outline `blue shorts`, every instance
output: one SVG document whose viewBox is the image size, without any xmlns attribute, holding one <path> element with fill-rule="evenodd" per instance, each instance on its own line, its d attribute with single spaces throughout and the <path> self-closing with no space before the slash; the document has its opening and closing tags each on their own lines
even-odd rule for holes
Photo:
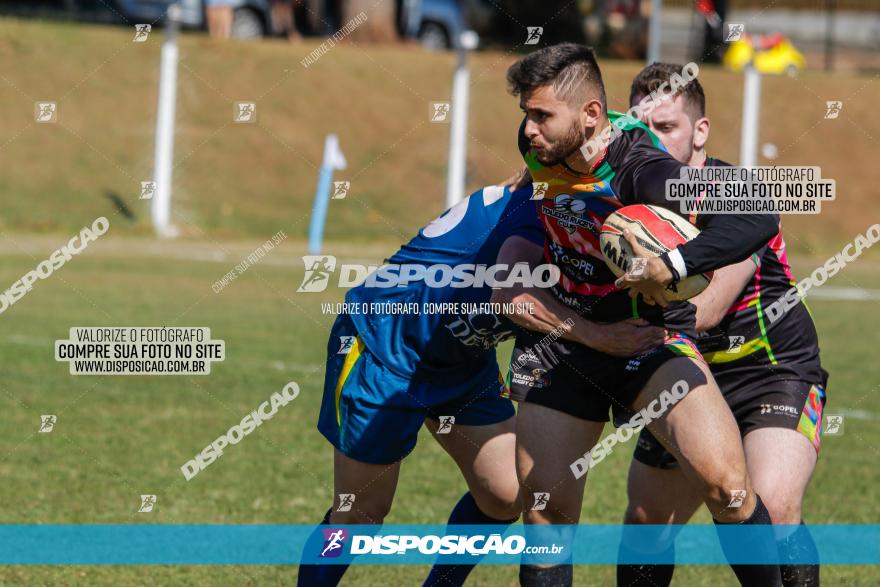
<svg viewBox="0 0 880 587">
<path fill-rule="evenodd" d="M 353 459 L 372 464 L 389 464 L 399 461 L 415 448 L 419 431 L 425 419 L 455 416 L 454 425 L 478 426 L 499 423 L 512 417 L 515 413 L 511 401 L 503 397 L 505 388 L 495 359 L 489 360 L 476 376 L 459 385 L 451 386 L 409 379 L 390 371 L 364 346 L 350 318 L 346 315 L 339 315 L 329 336 L 324 392 L 317 428 L 340 452 Z"/>
</svg>

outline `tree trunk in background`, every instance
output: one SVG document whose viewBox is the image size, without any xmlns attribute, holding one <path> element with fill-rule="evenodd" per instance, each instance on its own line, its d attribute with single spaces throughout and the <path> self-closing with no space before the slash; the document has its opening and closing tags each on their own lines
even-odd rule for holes
<svg viewBox="0 0 880 587">
<path fill-rule="evenodd" d="M 364 12 L 367 17 L 366 21 L 356 27 L 349 37 L 357 43 L 387 43 L 399 41 L 396 24 L 396 0 L 342 0 L 342 25 L 356 17 L 359 13 Z"/>
</svg>

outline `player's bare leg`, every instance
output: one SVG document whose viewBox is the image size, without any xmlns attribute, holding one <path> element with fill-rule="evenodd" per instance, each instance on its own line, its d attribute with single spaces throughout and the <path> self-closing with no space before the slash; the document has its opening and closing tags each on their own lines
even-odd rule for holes
<svg viewBox="0 0 880 587">
<path fill-rule="evenodd" d="M 595 445 L 606 423 L 587 421 L 541 405 L 521 402 L 517 417 L 517 441 L 516 462 L 523 500 L 524 523 L 533 524 L 578 524 L 583 498 L 586 475 L 576 480 L 571 473 L 570 464 L 581 457 Z M 542 509 L 532 509 L 534 502 L 534 493 L 550 493 L 548 504 Z"/>
<path fill-rule="evenodd" d="M 751 489 L 743 450 L 737 425 L 715 382 L 705 365 L 689 358 L 681 357 L 669 361 L 654 373 L 634 403 L 633 410 L 640 410 L 656 399 L 662 390 L 669 390 L 681 380 L 687 382 L 688 393 L 660 418 L 652 421 L 647 427 L 666 448 L 676 456 L 684 474 L 694 482 L 707 506 L 715 519 L 722 522 L 738 522 L 748 517 L 755 507 L 755 495 Z M 736 508 L 728 507 L 738 491 L 746 490 L 745 500 Z"/>
<path fill-rule="evenodd" d="M 445 451 L 454 459 L 467 483 L 469 491 L 463 495 L 453 509 L 448 520 L 449 525 L 465 525 L 478 524 L 505 525 L 515 522 L 520 513 L 519 488 L 515 465 L 515 416 L 495 424 L 472 426 L 455 424 L 444 434 L 438 433 L 441 423 L 435 419 L 426 419 L 425 425 Z M 424 583 L 425 587 L 462 585 L 479 559 L 472 564 L 434 565 Z"/>
<path fill-rule="evenodd" d="M 777 539 L 782 559 L 782 570 L 783 584 L 787 587 L 819 585 L 819 564 L 785 564 L 785 555 L 806 555 L 812 558 L 817 556 L 815 545 L 802 523 L 802 507 L 803 499 L 817 461 L 817 453 L 811 442 L 797 430 L 767 427 L 754 430 L 748 433 L 743 440 L 749 470 L 755 491 L 762 496 L 774 524 L 788 526 L 777 530 Z"/>
<path fill-rule="evenodd" d="M 499 520 L 517 519 L 521 510 L 519 499 L 519 484 L 516 473 L 515 458 L 515 416 L 500 423 L 480 426 L 453 425 L 451 432 L 447 434 L 437 434 L 439 420 L 427 419 L 425 424 L 437 441 L 457 464 L 479 509 L 486 515 Z"/>
<path fill-rule="evenodd" d="M 347 457 L 338 450 L 334 450 L 334 498 L 332 506 L 325 515 L 318 528 L 307 541 L 305 548 L 314 551 L 319 548 L 324 539 L 322 535 L 323 528 L 330 524 L 337 525 L 360 524 L 382 524 L 385 518 L 390 511 L 399 476 L 400 462 L 384 465 L 370 464 Z M 300 564 L 296 584 L 301 587 L 334 586 L 338 584 L 349 565 Z"/>
<path fill-rule="evenodd" d="M 370 464 L 355 460 L 335 450 L 334 455 L 334 502 L 329 521 L 334 524 L 382 524 L 384 519 L 390 511 L 399 478 L 400 462 L 387 465 Z M 340 510 L 340 495 L 354 495 L 350 508 L 345 506 Z"/>
<path fill-rule="evenodd" d="M 654 468 L 633 460 L 629 471 L 627 492 L 629 501 L 623 523 L 632 524 L 650 524 L 654 525 L 667 524 L 679 525 L 686 524 L 703 503 L 701 494 L 679 468 L 666 469 Z"/>
<path fill-rule="evenodd" d="M 521 401 L 517 417 L 517 450 L 516 455 L 517 471 L 520 481 L 525 524 L 550 524 L 571 525 L 579 522 L 587 474 L 577 479 L 571 473 L 570 464 L 580 458 L 596 444 L 604 427 L 604 423 L 584 420 L 547 407 Z M 520 585 L 554 584 L 565 585 L 572 582 L 572 564 L 556 565 L 523 564 L 520 569 Z"/>
<path fill-rule="evenodd" d="M 737 425 L 706 365 L 692 359 L 681 357 L 668 362 L 655 372 L 634 403 L 634 410 L 640 410 L 657 398 L 661 390 L 670 390 L 682 379 L 688 383 L 689 392 L 661 417 L 648 424 L 648 429 L 677 459 L 684 475 L 690 479 L 700 493 L 717 524 L 732 523 L 761 525 L 771 523 L 765 507 L 752 488 Z M 779 580 L 779 565 L 731 565 L 741 583 L 752 585 L 777 585 Z M 764 555 L 775 551 L 775 543 L 770 532 L 751 544 L 755 552 Z M 726 546 L 722 535 L 722 547 Z"/>
<path fill-rule="evenodd" d="M 805 527 L 801 527 L 803 498 L 817 460 L 816 452 L 811 442 L 799 432 L 783 428 L 761 428 L 748 433 L 744 442 L 747 466 L 756 493 L 761 495 L 774 524 L 789 526 L 781 536 L 782 529 L 777 530 L 777 540 L 783 560 L 789 547 L 800 553 L 815 555 L 815 546 Z M 624 520 L 625 524 L 683 525 L 687 523 L 701 503 L 700 495 L 678 468 L 664 469 L 649 466 L 634 460 L 631 465 L 628 482 L 629 501 Z M 782 564 L 783 585 L 787 587 L 819 585 L 819 566 L 810 564 Z M 673 565 L 642 565 L 640 573 L 627 569 L 626 586 L 633 585 L 632 575 L 640 576 L 645 585 L 662 587 L 671 581 Z M 673 534 L 658 549 L 672 548 Z"/>
<path fill-rule="evenodd" d="M 630 467 L 627 486 L 628 504 L 624 517 L 624 525 L 685 525 L 702 504 L 702 496 L 700 492 L 679 468 L 664 469 L 648 466 L 634 459 Z M 618 565 L 618 585 L 629 587 L 641 586 L 662 587 L 670 584 L 674 570 L 674 565 Z M 641 535 L 629 537 L 624 527 L 620 553 L 632 553 L 662 554 L 674 559 L 674 547 L 675 533 L 663 533 L 653 545 L 645 545 Z"/>
</svg>

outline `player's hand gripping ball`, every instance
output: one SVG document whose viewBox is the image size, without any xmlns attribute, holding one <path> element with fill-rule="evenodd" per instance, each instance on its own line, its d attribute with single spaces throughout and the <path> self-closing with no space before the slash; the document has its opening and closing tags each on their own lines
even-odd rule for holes
<svg viewBox="0 0 880 587">
<path fill-rule="evenodd" d="M 675 283 L 669 270 L 659 256 L 696 237 L 700 231 L 681 216 L 662 207 L 638 204 L 621 208 L 608 216 L 601 230 L 600 245 L 607 265 L 618 278 L 617 286 L 630 288 L 631 295 L 641 294 L 647 303 L 665 305 L 669 302 L 689 299 L 703 291 L 711 281 L 712 273 L 697 274 Z"/>
</svg>

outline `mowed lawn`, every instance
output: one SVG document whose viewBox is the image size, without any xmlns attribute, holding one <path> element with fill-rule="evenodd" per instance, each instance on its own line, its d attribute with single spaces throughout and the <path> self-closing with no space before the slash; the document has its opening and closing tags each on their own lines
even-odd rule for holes
<svg viewBox="0 0 880 587">
<path fill-rule="evenodd" d="M 108 236 L 71 261 L 3 313 L 0 341 L 0 429 L 4 443 L 0 459 L 2 523 L 63 523 L 279 523 L 304 524 L 319 521 L 332 499 L 331 449 L 314 427 L 322 390 L 326 335 L 334 317 L 320 314 L 320 301 L 341 301 L 342 290 L 307 295 L 294 292 L 302 279 L 302 243 L 288 240 L 216 295 L 210 287 L 260 243 L 183 242 L 175 244 Z M 877 345 L 880 328 L 876 302 L 813 301 L 811 307 L 820 329 L 824 362 L 831 373 L 829 413 L 846 413 L 845 434 L 825 439 L 822 457 L 806 502 L 809 523 L 878 523 L 880 475 L 876 464 L 880 451 Z M 53 340 L 67 337 L 70 326 L 209 326 L 213 337 L 225 340 L 228 358 L 205 377 L 107 376 L 69 376 L 67 364 L 54 361 Z M 293 584 L 296 567 L 113 567 L 5 567 L 0 570 L 0 583 L 84 585 L 259 585 Z M 465 486 L 451 462 L 425 433 L 416 451 L 406 461 L 389 523 L 441 523 Z M 188 483 L 178 468 L 289 381 L 297 381 L 302 394 Z M 589 480 L 582 522 L 618 523 L 625 503 L 625 477 L 631 447 L 616 451 Z M 62 239 L 11 235 L 2 239 L 0 277 L 4 289 L 43 259 Z M 345 579 L 348 585 L 418 585 L 426 567 L 354 567 Z M 732 574 L 724 567 L 679 568 L 676 585 L 733 585 Z M 833 286 L 880 288 L 875 262 L 865 258 L 836 277 Z M 825 568 L 825 582 L 835 585 L 876 585 L 876 568 Z M 515 585 L 516 567 L 479 567 L 471 579 L 474 585 Z M 381 259 L 391 248 L 336 245 L 340 259 Z M 578 584 L 612 584 L 612 567 L 584 567 L 577 570 Z M 37 434 L 41 413 L 58 415 L 53 433 Z M 153 513 L 137 513 L 141 493 L 158 495 Z M 819 263 L 807 260 L 800 274 Z M 509 344 L 499 352 L 504 364 Z M 710 523 L 704 511 L 697 521 Z"/>
</svg>

